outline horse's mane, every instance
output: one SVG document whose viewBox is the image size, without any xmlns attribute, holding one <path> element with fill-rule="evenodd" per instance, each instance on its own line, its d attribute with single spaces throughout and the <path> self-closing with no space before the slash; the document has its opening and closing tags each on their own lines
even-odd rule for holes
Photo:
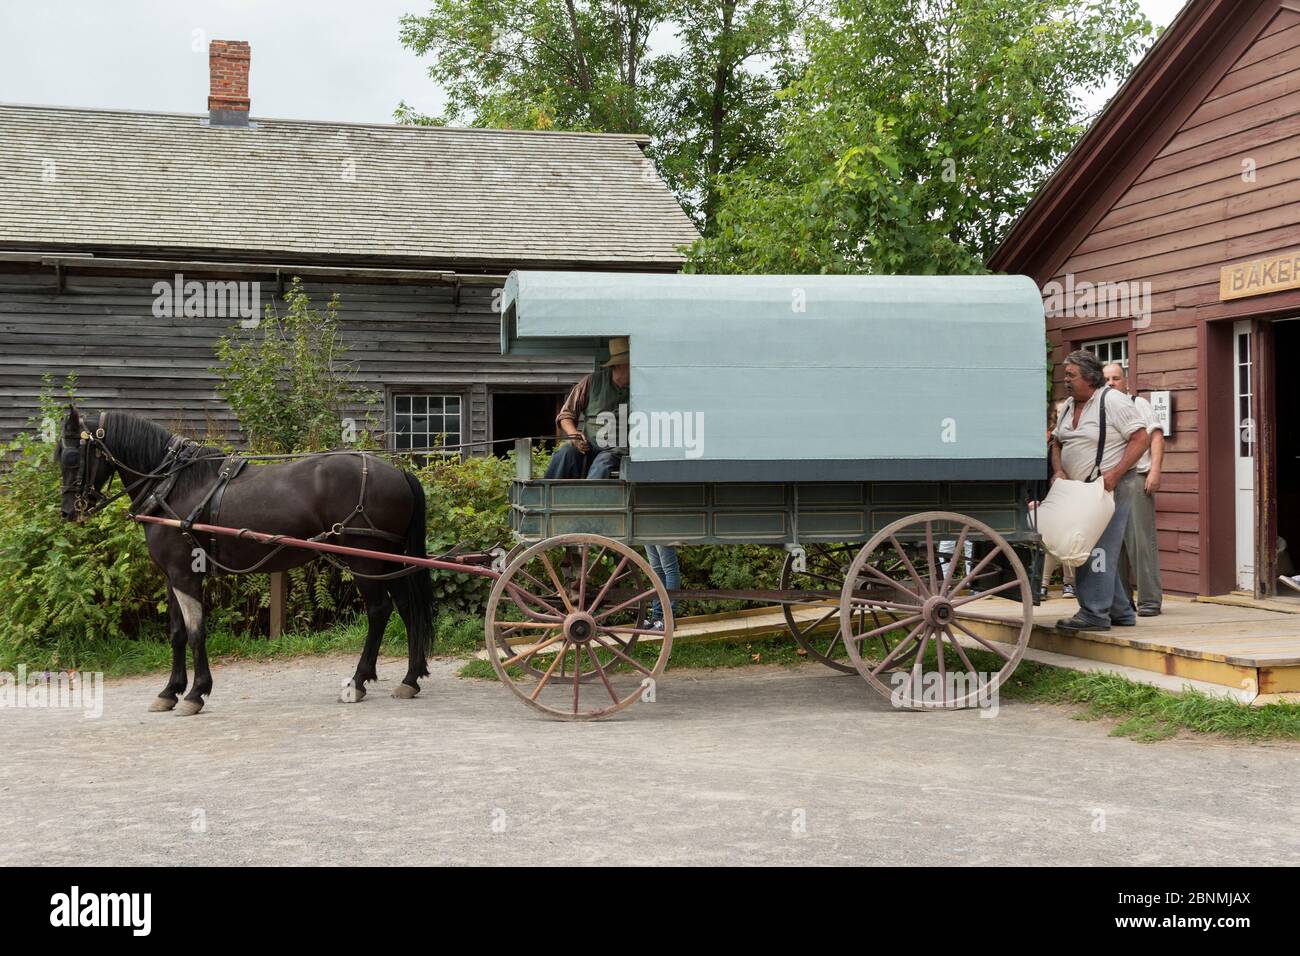
<svg viewBox="0 0 1300 956">
<path fill-rule="evenodd" d="M 105 419 L 105 444 L 115 457 L 147 472 L 159 466 L 164 458 L 167 446 L 174 434 L 150 419 L 129 412 L 109 411 Z M 196 460 L 179 471 L 172 490 L 178 498 L 191 490 L 209 485 L 227 454 L 220 449 L 212 446 L 201 445 L 190 448 L 190 455 Z"/>
</svg>

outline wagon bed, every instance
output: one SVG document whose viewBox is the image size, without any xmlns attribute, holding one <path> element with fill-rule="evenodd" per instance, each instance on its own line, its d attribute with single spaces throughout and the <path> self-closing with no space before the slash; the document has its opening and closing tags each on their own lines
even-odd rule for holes
<svg viewBox="0 0 1300 956">
<path fill-rule="evenodd" d="M 518 542 L 533 543 L 561 534 L 593 534 L 632 545 L 718 545 L 759 544 L 789 546 L 829 542 L 863 542 L 889 524 L 920 511 L 951 511 L 979 520 L 1010 542 L 1023 544 L 1037 539 L 1025 506 L 1031 491 L 1024 481 L 757 483 L 641 483 L 618 480 L 554 480 L 525 478 L 512 481 L 510 492 L 511 528 Z M 939 525 L 934 530 L 955 535 L 961 529 Z"/>
</svg>

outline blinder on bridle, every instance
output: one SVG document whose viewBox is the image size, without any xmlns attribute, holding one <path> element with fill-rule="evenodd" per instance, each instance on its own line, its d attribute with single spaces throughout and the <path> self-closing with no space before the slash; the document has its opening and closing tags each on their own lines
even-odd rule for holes
<svg viewBox="0 0 1300 956">
<path fill-rule="evenodd" d="M 79 410 L 71 406 L 73 422 L 79 433 L 77 449 L 65 447 L 62 453 L 62 465 L 77 467 L 77 482 L 74 488 L 74 508 L 80 517 L 88 517 L 107 505 L 112 499 L 95 486 L 95 473 L 98 469 L 91 464 L 100 460 L 116 461 L 104 444 L 106 411 L 100 413 L 97 425 L 93 432 L 87 428 Z"/>
</svg>

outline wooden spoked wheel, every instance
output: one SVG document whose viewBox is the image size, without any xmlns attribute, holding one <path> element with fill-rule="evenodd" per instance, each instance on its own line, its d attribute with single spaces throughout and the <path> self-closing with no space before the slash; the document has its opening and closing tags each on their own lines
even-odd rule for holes
<svg viewBox="0 0 1300 956">
<path fill-rule="evenodd" d="M 596 535 L 569 534 L 541 541 L 517 555 L 494 585 L 488 601 L 485 627 L 488 658 L 501 681 L 528 705 L 551 716 L 567 720 L 589 720 L 610 716 L 640 699 L 651 699 L 671 652 L 673 621 L 667 590 L 645 560 L 627 545 Z M 663 610 L 664 631 L 641 627 L 650 603 L 656 599 Z M 639 638 L 663 638 L 653 663 L 634 653 Z"/>
<path fill-rule="evenodd" d="M 828 592 L 826 599 L 810 603 L 784 603 L 782 607 L 788 630 L 807 655 L 833 669 L 848 674 L 859 673 L 845 653 L 840 622 L 840 591 L 859 548 L 855 543 L 815 543 L 805 546 L 806 564 L 803 572 L 794 571 L 794 555 L 788 553 L 780 575 L 780 589 L 805 591 L 820 590 Z M 855 624 L 856 634 L 875 629 L 880 632 L 871 640 L 884 654 L 889 654 L 896 642 L 882 626 L 890 619 L 883 618 L 872 608 L 864 606 L 855 609 L 858 620 Z M 901 568 L 901 562 L 895 559 L 886 564 L 886 572 L 897 563 Z M 910 655 L 906 652 L 897 660 L 900 664 L 909 659 Z"/>
<path fill-rule="evenodd" d="M 805 571 L 795 571 L 795 555 L 787 554 L 780 576 L 779 588 L 783 591 L 827 591 L 825 600 L 783 604 L 782 608 L 788 629 L 800 648 L 810 657 L 841 673 L 854 674 L 856 670 L 844 653 L 839 625 L 839 592 L 858 549 L 854 544 L 813 543 L 805 546 Z M 870 619 L 872 613 L 864 607 L 855 613 Z"/>
<path fill-rule="evenodd" d="M 841 637 L 850 661 L 871 687 L 897 706 L 909 709 L 958 709 L 985 701 L 1010 676 L 1022 657 L 1032 629 L 1032 592 L 1026 571 L 1011 546 L 990 527 L 974 519 L 949 512 L 926 512 L 892 522 L 869 540 L 848 568 L 840 598 Z M 977 590 L 998 557 L 1004 558 L 1015 573 L 1015 580 Z M 1019 628 L 1016 643 L 993 640 L 980 632 L 993 621 Z M 977 561 L 967 557 L 969 543 L 983 539 L 994 546 Z M 993 663 L 981 670 L 971 659 L 970 646 L 986 652 Z M 892 649 L 883 654 L 873 643 L 882 635 L 891 635 Z M 874 611 L 883 623 L 862 622 L 862 610 Z M 1000 613 L 994 619 L 988 612 L 995 607 Z"/>
</svg>

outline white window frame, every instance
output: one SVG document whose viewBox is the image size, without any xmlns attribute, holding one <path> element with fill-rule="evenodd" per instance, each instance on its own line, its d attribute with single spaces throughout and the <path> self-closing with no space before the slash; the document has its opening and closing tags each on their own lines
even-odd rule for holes
<svg viewBox="0 0 1300 956">
<path fill-rule="evenodd" d="M 431 447 L 434 439 L 440 435 L 446 435 L 442 442 L 449 447 L 439 454 L 446 456 L 460 456 L 463 450 L 460 446 L 465 441 L 466 417 L 468 404 L 465 395 L 458 391 L 395 390 L 391 393 L 390 418 L 391 426 L 389 430 L 391 450 L 400 452 L 415 448 Z M 407 416 L 413 420 L 418 417 L 426 420 L 426 430 L 418 432 L 399 432 L 399 416 Z M 399 443 L 399 435 L 409 435 L 407 448 L 403 448 Z M 449 417 L 455 417 L 455 431 L 446 428 Z M 438 424 L 444 426 L 441 430 L 434 430 L 430 418 L 438 418 Z M 454 400 L 456 407 L 456 412 L 448 412 L 447 407 Z M 435 402 L 439 403 L 437 411 L 429 411 Z M 404 411 L 400 407 L 404 399 L 408 404 Z M 422 411 L 415 410 L 418 402 L 424 407 Z"/>
<path fill-rule="evenodd" d="M 1081 347 L 1097 356 L 1102 365 L 1117 362 L 1127 372 L 1129 365 L 1128 342 L 1127 335 L 1083 342 Z M 1120 354 L 1117 359 L 1116 354 L 1117 350 Z"/>
</svg>

